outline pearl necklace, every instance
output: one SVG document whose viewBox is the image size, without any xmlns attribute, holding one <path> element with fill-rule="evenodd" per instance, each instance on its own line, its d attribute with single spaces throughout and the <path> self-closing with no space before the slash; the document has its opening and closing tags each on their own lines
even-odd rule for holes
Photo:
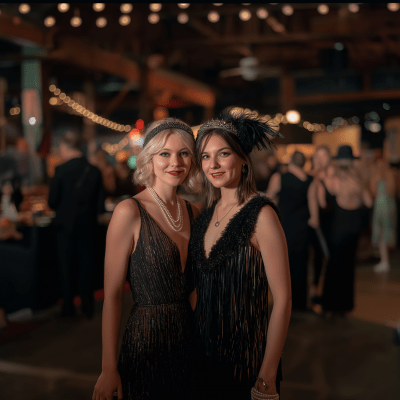
<svg viewBox="0 0 400 400">
<path fill-rule="evenodd" d="M 147 186 L 146 189 L 147 188 L 150 193 L 159 205 L 168 223 L 175 232 L 181 231 L 181 230 L 183 226 L 183 218 L 181 210 L 181 205 L 176 195 L 176 200 L 178 211 L 178 216 L 176 220 L 173 218 L 165 204 L 152 187 Z"/>
</svg>

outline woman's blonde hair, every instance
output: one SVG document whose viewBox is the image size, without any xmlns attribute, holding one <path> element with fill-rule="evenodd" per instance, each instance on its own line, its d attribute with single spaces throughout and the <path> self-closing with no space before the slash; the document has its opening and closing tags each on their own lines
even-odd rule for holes
<svg viewBox="0 0 400 400">
<path fill-rule="evenodd" d="M 154 180 L 154 176 L 152 158 L 156 154 L 163 148 L 168 138 L 171 134 L 175 134 L 185 143 L 189 150 L 192 160 L 189 172 L 182 185 L 191 190 L 196 189 L 196 180 L 197 168 L 194 154 L 195 142 L 194 137 L 185 131 L 184 130 L 173 128 L 175 129 L 167 129 L 159 133 L 151 139 L 141 151 L 136 160 L 136 170 L 134 174 L 134 183 L 138 185 L 147 186 L 152 186 Z M 153 129 L 162 124 L 170 122 L 177 122 L 188 125 L 178 119 L 169 117 L 161 120 L 154 121 L 148 124 L 145 132 L 144 139 Z"/>
</svg>

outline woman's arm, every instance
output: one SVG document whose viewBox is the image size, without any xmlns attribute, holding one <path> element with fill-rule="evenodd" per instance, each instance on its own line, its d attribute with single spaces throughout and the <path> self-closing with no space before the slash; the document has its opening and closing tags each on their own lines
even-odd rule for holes
<svg viewBox="0 0 400 400">
<path fill-rule="evenodd" d="M 278 195 L 281 190 L 281 177 L 280 173 L 274 173 L 271 177 L 271 178 L 269 182 L 268 188 L 266 192 L 266 196 L 270 198 L 276 203 L 278 202 Z"/>
<path fill-rule="evenodd" d="M 265 270 L 273 297 L 273 308 L 268 328 L 267 339 L 267 344 L 262 365 L 259 372 L 259 376 L 269 385 L 269 389 L 265 393 L 276 394 L 276 388 L 275 384 L 278 366 L 286 338 L 288 328 L 291 314 L 291 285 L 287 246 L 285 236 L 278 217 L 273 209 L 269 206 L 264 206 L 259 214 L 254 237 L 260 249 L 264 262 Z"/>
<path fill-rule="evenodd" d="M 117 369 L 117 355 L 118 341 L 120 329 L 124 289 L 129 258 L 137 239 L 134 234 L 134 226 L 138 232 L 138 226 L 140 223 L 140 214 L 137 206 L 130 198 L 118 204 L 114 211 L 107 233 L 105 261 L 104 288 L 104 296 L 102 326 L 102 372 L 95 387 L 93 397 L 94 400 L 112 399 L 112 393 L 118 389 L 118 398 L 122 399 L 122 389 L 119 375 Z"/>
<path fill-rule="evenodd" d="M 319 210 L 317 193 L 318 187 L 318 182 L 315 178 L 310 185 L 307 194 L 309 213 L 310 211 L 310 219 L 308 220 L 308 224 L 313 228 L 317 228 L 319 225 Z"/>
</svg>

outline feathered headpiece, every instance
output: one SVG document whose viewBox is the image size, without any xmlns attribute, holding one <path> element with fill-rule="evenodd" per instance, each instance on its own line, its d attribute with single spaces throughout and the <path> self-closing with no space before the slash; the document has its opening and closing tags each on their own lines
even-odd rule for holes
<svg viewBox="0 0 400 400">
<path fill-rule="evenodd" d="M 196 141 L 201 141 L 205 132 L 213 129 L 222 128 L 236 135 L 245 153 L 249 154 L 254 148 L 267 150 L 273 146 L 275 146 L 268 136 L 277 137 L 283 137 L 278 131 L 271 127 L 269 123 L 256 113 L 249 110 L 237 110 L 229 107 L 228 109 L 224 110 L 217 119 L 213 119 L 203 124 L 198 131 L 197 137 Z"/>
</svg>

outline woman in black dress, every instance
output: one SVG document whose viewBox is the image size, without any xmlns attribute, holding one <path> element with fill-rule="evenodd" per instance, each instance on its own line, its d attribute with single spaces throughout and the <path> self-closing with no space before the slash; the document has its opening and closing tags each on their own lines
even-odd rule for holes
<svg viewBox="0 0 400 400">
<path fill-rule="evenodd" d="M 322 306 L 325 313 L 344 315 L 354 309 L 354 297 L 356 254 L 359 238 L 363 229 L 368 222 L 368 208 L 372 207 L 372 196 L 364 185 L 360 175 L 353 165 L 353 161 L 358 158 L 353 155 L 352 148 L 348 145 L 343 145 L 338 148 L 338 154 L 335 158 L 336 164 L 330 196 L 332 200 L 333 208 L 330 218 L 327 224 L 327 230 L 326 234 L 330 255 L 326 270 L 323 288 L 322 301 Z"/>
<path fill-rule="evenodd" d="M 255 146 L 266 148 L 270 141 L 265 133 L 276 136 L 276 132 L 252 113 L 239 113 L 228 110 L 217 119 L 207 122 L 199 129 L 196 145 L 196 156 L 201 169 L 201 177 L 204 193 L 207 199 L 207 206 L 194 225 L 189 248 L 194 284 L 197 295 L 194 322 L 198 354 L 196 377 L 198 384 L 195 392 L 199 399 L 230 399 L 271 398 L 278 398 L 280 377 L 278 367 L 289 324 L 291 304 L 290 277 L 287 250 L 284 234 L 280 224 L 275 205 L 266 197 L 257 195 L 249 154 Z M 275 300 L 270 320 L 268 314 L 268 285 Z"/>
<path fill-rule="evenodd" d="M 93 400 L 111 400 L 116 390 L 119 399 L 129 400 L 156 399 L 190 399 L 190 375 L 191 325 L 192 311 L 188 298 L 186 263 L 191 226 L 194 220 L 192 206 L 175 195 L 177 187 L 182 184 L 190 187 L 195 182 L 194 137 L 191 128 L 182 122 L 170 118 L 149 124 L 146 131 L 143 150 L 138 157 L 135 182 L 148 188 L 132 198 L 118 204 L 113 214 L 107 234 L 105 270 L 103 317 L 103 351 L 102 372 L 94 389 Z M 120 327 L 124 288 L 126 277 L 129 281 L 134 301 L 134 305 L 127 323 L 117 364 L 117 345 Z"/>
</svg>

